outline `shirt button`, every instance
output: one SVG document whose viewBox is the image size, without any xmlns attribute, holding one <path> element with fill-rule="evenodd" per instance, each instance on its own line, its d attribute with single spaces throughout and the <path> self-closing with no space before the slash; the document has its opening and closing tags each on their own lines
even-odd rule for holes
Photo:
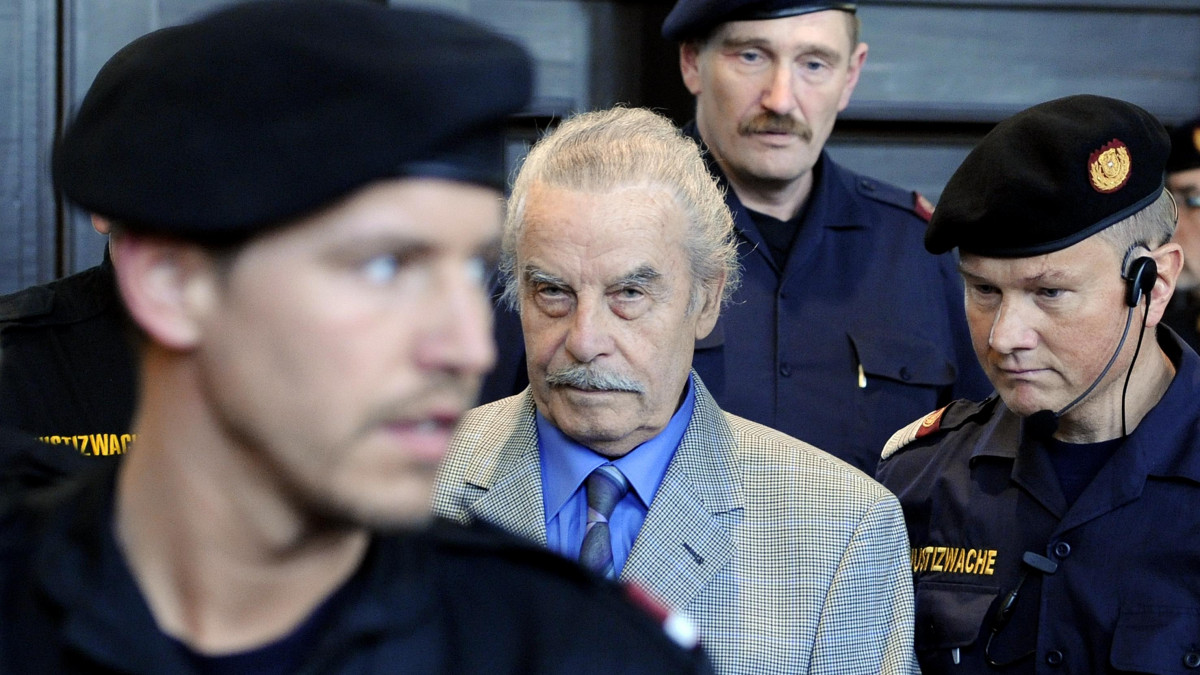
<svg viewBox="0 0 1200 675">
<path fill-rule="evenodd" d="M 779 372 L 782 377 L 790 377 L 792 371 L 789 364 L 784 363 L 779 366 Z"/>
<path fill-rule="evenodd" d="M 1063 655 L 1061 651 L 1057 650 L 1051 650 L 1045 654 L 1045 662 L 1051 666 L 1058 666 L 1062 664 L 1063 660 Z"/>
<path fill-rule="evenodd" d="M 1194 669 L 1200 667 L 1200 653 L 1194 652 L 1195 651 L 1186 653 L 1183 659 L 1184 666 L 1190 669 Z"/>
<path fill-rule="evenodd" d="M 899 374 L 900 378 L 904 381 L 910 381 L 912 376 L 909 370 L 906 366 L 900 367 Z"/>
<path fill-rule="evenodd" d="M 1071 546 L 1066 542 L 1058 542 L 1054 548 L 1054 552 L 1057 557 L 1061 559 L 1069 556 L 1071 552 Z"/>
</svg>

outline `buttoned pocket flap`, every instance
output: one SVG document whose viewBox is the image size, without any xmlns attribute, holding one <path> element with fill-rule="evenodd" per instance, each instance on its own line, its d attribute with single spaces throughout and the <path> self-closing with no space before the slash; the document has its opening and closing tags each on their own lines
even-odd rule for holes
<svg viewBox="0 0 1200 675">
<path fill-rule="evenodd" d="M 1121 609 L 1117 620 L 1111 651 L 1111 665 L 1118 670 L 1145 673 L 1200 672 L 1200 607 L 1152 606 L 1138 606 Z"/>
<path fill-rule="evenodd" d="M 977 640 L 989 608 L 999 593 L 998 587 L 940 582 L 919 582 L 916 587 L 915 596 L 916 628 L 915 645 L 918 650 L 948 649 L 970 645 Z"/>
<path fill-rule="evenodd" d="M 955 382 L 956 368 L 953 362 L 937 344 L 912 335 L 890 334 L 862 330 L 851 332 L 849 336 L 859 362 L 866 377 L 881 377 L 906 384 L 930 386 L 947 386 Z"/>
</svg>

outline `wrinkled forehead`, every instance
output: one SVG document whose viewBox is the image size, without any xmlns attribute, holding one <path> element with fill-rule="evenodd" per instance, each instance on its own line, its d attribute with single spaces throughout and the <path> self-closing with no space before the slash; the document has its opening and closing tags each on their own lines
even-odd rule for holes
<svg viewBox="0 0 1200 675">
<path fill-rule="evenodd" d="M 530 192 L 526 208 L 525 223 L 517 243 L 517 255 L 523 265 L 531 263 L 561 273 L 568 268 L 598 270 L 602 268 L 612 274 L 624 274 L 628 267 L 652 267 L 662 274 L 686 256 L 686 230 L 683 210 L 670 191 L 657 187 L 640 185 L 602 191 L 590 191 L 542 186 Z"/>
<path fill-rule="evenodd" d="M 701 41 L 701 46 L 718 48 L 724 45 L 759 42 L 766 43 L 784 44 L 800 39 L 810 42 L 817 38 L 847 52 L 853 49 L 855 40 L 856 17 L 849 13 L 836 10 L 827 10 L 802 15 L 771 19 L 729 21 L 717 26 L 707 38 Z"/>
<path fill-rule="evenodd" d="M 643 234 L 658 233 L 667 237 L 682 235 L 686 218 L 685 210 L 673 191 L 661 185 L 646 183 L 626 184 L 607 189 L 583 189 L 540 183 L 533 186 L 526 197 L 523 239 L 535 231 L 541 236 L 574 236 L 578 238 L 621 238 Z"/>
</svg>

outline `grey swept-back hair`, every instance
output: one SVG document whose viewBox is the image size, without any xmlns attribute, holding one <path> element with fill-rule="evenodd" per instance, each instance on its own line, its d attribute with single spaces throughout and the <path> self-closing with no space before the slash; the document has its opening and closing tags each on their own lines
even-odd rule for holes
<svg viewBox="0 0 1200 675">
<path fill-rule="evenodd" d="M 562 122 L 532 148 L 521 167 L 508 200 L 503 233 L 500 269 L 505 286 L 504 297 L 509 306 L 518 308 L 520 277 L 516 272 L 516 247 L 523 230 L 527 198 L 534 184 L 577 191 L 604 192 L 627 186 L 649 185 L 666 189 L 683 209 L 690 228 L 686 243 L 693 281 L 688 312 L 696 311 L 703 297 L 703 288 L 725 276 L 722 304 L 729 299 L 741 280 L 731 214 L 724 201 L 722 190 L 708 170 L 696 143 L 678 130 L 670 120 L 646 109 L 620 107 L 579 114 Z"/>
</svg>

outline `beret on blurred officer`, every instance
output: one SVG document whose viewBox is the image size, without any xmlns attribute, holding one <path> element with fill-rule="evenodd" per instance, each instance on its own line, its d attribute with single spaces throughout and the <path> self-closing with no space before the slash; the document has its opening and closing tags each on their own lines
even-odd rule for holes
<svg viewBox="0 0 1200 675">
<path fill-rule="evenodd" d="M 390 9 L 366 2 L 318 0 L 270 0 L 237 5 L 191 24 L 163 29 L 142 37 L 119 52 L 101 70 L 53 154 L 54 180 L 70 200 L 131 230 L 215 243 L 245 239 L 272 225 L 308 213 L 378 178 L 427 175 L 504 188 L 503 117 L 525 107 L 532 89 L 532 62 L 519 45 L 462 19 L 431 11 Z M 282 20 L 290 30 L 277 30 Z"/>
<path fill-rule="evenodd" d="M 948 182 L 927 229 L 924 246 L 933 254 L 955 249 L 985 257 L 1008 258 L 1037 256 L 1066 248 L 1145 208 L 1159 197 L 1164 185 L 1163 167 L 1170 148 L 1167 132 L 1151 114 L 1136 105 L 1115 99 L 1091 95 L 1075 95 L 1036 105 L 1001 122 L 973 149 Z"/>
<path fill-rule="evenodd" d="M 1200 117 L 1173 129 L 1170 136 L 1171 142 L 1171 151 L 1167 161 L 1166 172 L 1173 173 L 1200 168 Z"/>
<path fill-rule="evenodd" d="M 662 25 L 662 36 L 669 40 L 680 42 L 704 37 L 720 24 L 731 21 L 760 20 L 787 17 L 828 10 L 838 10 L 854 13 L 858 7 L 854 2 L 789 0 L 679 0 Z"/>
</svg>

